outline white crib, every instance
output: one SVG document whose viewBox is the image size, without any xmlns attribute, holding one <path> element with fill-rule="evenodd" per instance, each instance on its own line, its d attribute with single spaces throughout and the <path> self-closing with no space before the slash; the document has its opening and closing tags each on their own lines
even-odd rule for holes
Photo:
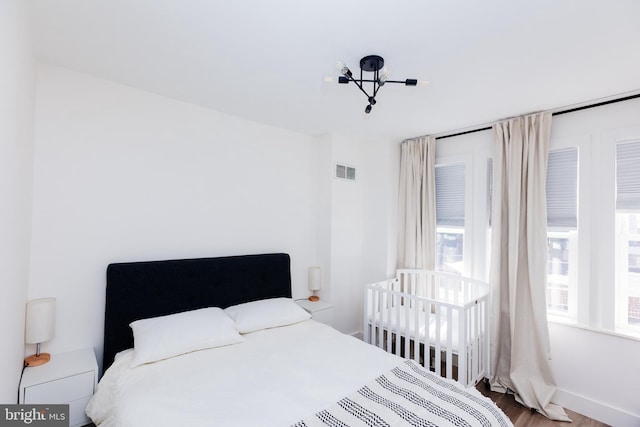
<svg viewBox="0 0 640 427">
<path fill-rule="evenodd" d="M 488 375 L 489 351 L 489 330 L 488 325 L 489 283 L 443 272 L 403 269 L 397 271 L 397 278 L 367 285 L 365 289 L 364 341 L 406 358 L 411 358 L 439 375 L 455 379 L 466 386 L 472 386 Z"/>
</svg>

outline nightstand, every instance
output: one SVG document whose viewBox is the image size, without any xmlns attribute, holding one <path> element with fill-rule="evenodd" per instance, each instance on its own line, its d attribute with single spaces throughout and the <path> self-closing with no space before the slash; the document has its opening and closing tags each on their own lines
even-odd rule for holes
<svg viewBox="0 0 640 427">
<path fill-rule="evenodd" d="M 299 300 L 295 302 L 301 307 L 311 314 L 313 320 L 332 326 L 333 322 L 333 316 L 334 306 L 331 304 L 321 300 L 314 302 L 307 300 Z"/>
<path fill-rule="evenodd" d="M 69 415 L 70 427 L 77 427 L 92 423 L 85 413 L 85 409 L 96 388 L 98 376 L 98 368 L 94 352 L 92 348 L 82 350 L 52 355 L 49 363 L 39 366 L 25 368 L 20 387 L 19 404 L 69 404 Z"/>
</svg>

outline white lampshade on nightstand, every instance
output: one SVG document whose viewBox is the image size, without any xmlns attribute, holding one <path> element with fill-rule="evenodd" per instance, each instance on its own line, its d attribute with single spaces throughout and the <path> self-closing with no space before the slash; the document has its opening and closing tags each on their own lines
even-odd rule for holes
<svg viewBox="0 0 640 427">
<path fill-rule="evenodd" d="M 47 353 L 40 353 L 40 344 L 53 338 L 55 330 L 55 316 L 56 302 L 55 298 L 43 298 L 28 301 L 26 305 L 25 343 L 30 344 L 36 344 L 36 354 L 27 357 L 25 360 L 25 366 L 38 366 L 49 362 L 51 356 Z"/>
<path fill-rule="evenodd" d="M 308 288 L 312 291 L 312 295 L 308 299 L 311 301 L 318 301 L 319 297 L 316 295 L 316 291 L 320 290 L 322 285 L 321 274 L 321 268 L 318 266 L 313 266 L 308 268 Z"/>
</svg>

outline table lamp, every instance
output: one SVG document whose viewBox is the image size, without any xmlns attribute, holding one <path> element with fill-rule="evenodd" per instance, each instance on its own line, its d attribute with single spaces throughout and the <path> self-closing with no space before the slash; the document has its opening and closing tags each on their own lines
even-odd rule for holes
<svg viewBox="0 0 640 427">
<path fill-rule="evenodd" d="M 312 295 L 307 299 L 314 302 L 319 301 L 320 297 L 316 295 L 316 291 L 321 290 L 321 268 L 318 266 L 309 267 L 308 274 L 308 288 L 312 291 Z"/>
<path fill-rule="evenodd" d="M 55 327 L 55 314 L 56 302 L 55 298 L 42 298 L 28 301 L 26 307 L 25 343 L 30 344 L 36 344 L 36 354 L 26 357 L 24 361 L 26 366 L 32 367 L 46 364 L 50 359 L 50 354 L 46 353 L 40 353 L 40 346 L 42 342 L 45 342 L 53 338 Z"/>
</svg>

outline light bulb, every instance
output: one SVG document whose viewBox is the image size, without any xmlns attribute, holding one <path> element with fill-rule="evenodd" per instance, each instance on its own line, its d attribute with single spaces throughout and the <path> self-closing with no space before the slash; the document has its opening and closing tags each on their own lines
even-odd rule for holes
<svg viewBox="0 0 640 427">
<path fill-rule="evenodd" d="M 385 67 L 383 67 L 380 73 L 378 80 L 379 86 L 381 86 L 382 87 L 388 79 L 390 74 L 388 70 L 385 65 Z"/>
<path fill-rule="evenodd" d="M 352 72 L 350 70 L 343 62 L 339 61 L 338 60 L 337 66 L 341 74 L 347 77 L 351 77 L 352 76 Z"/>
</svg>

